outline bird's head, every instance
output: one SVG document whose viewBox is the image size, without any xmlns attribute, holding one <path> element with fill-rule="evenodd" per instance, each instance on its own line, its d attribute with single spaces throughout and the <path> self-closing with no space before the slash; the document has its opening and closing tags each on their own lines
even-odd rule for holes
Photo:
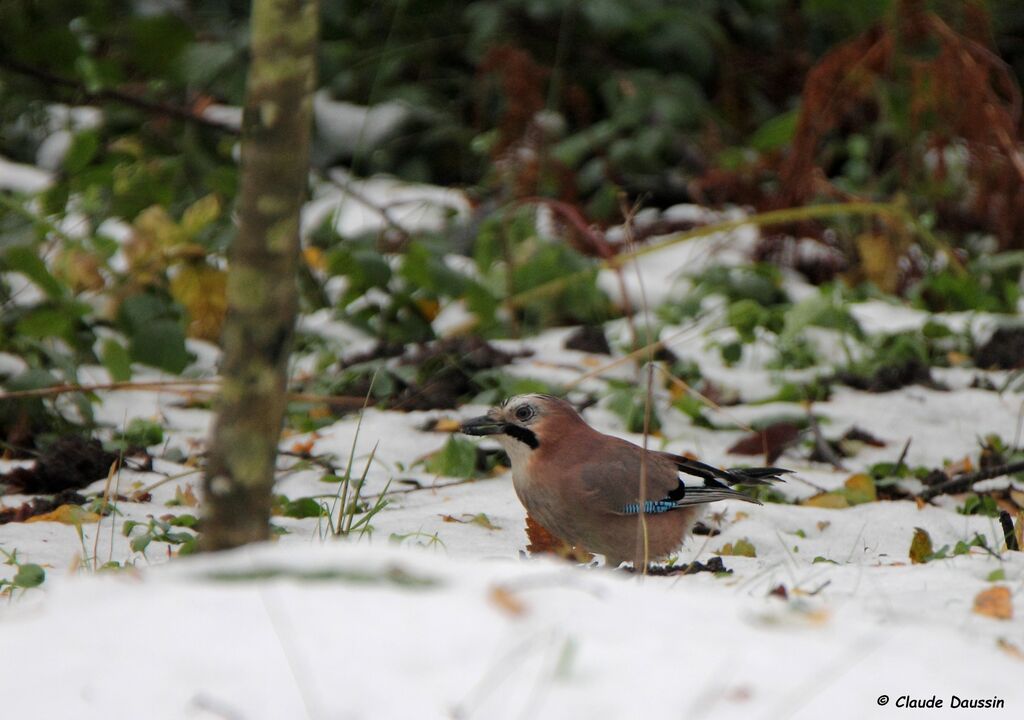
<svg viewBox="0 0 1024 720">
<path fill-rule="evenodd" d="M 477 436 L 493 436 L 508 451 L 514 462 L 516 457 L 525 455 L 560 436 L 563 430 L 583 421 L 574 408 L 565 400 L 550 395 L 529 394 L 511 397 L 501 404 L 490 409 L 486 415 L 471 419 L 463 423 L 460 429 L 462 433 Z"/>
</svg>

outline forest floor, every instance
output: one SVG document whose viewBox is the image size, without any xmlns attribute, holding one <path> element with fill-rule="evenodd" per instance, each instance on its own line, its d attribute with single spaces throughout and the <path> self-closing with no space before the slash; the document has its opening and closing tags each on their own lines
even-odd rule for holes
<svg viewBox="0 0 1024 720">
<path fill-rule="evenodd" d="M 78 491 L 92 502 L 0 525 L 0 547 L 9 558 L 0 578 L 13 583 L 25 565 L 45 569 L 45 582 L 7 587 L 12 601 L 0 607 L 4 714 L 12 717 L 285 718 L 508 717 L 883 718 L 911 703 L 943 702 L 926 717 L 1019 717 L 1024 708 L 1024 553 L 1011 551 L 995 513 L 1024 499 L 1024 483 L 1009 476 L 985 480 L 921 501 L 930 486 L 914 468 L 944 471 L 943 481 L 983 467 L 997 437 L 1006 449 L 1020 448 L 1024 390 L 1011 371 L 981 370 L 962 362 L 930 369 L 930 378 L 879 393 L 838 384 L 812 404 L 780 400 L 780 387 L 833 373 L 844 340 L 832 330 L 808 328 L 823 361 L 803 370 L 771 370 L 771 338 L 758 337 L 731 366 L 719 350 L 737 330 L 698 323 L 659 328 L 674 355 L 695 363 L 723 406 L 704 405 L 705 427 L 677 408 L 660 382 L 654 396 L 662 425 L 652 444 L 722 466 L 763 463 L 765 457 L 737 453 L 748 428 L 781 427 L 776 464 L 796 471 L 763 506 L 726 502 L 709 507 L 708 534 L 691 537 L 663 574 L 647 576 L 526 554 L 525 515 L 503 466 L 468 477 L 439 473 L 429 459 L 465 448 L 450 441 L 456 422 L 484 412 L 485 404 L 408 412 L 369 408 L 281 442 L 275 542 L 219 555 L 169 560 L 191 543 L 193 520 L 202 513 L 201 475 L 191 461 L 204 447 L 213 415 L 206 405 L 174 389 L 98 392 L 97 420 L 116 430 L 141 417 L 164 428 L 162 443 L 148 449 L 153 469 L 131 469 L 134 462 Z M 504 372 L 604 397 L 614 385 L 643 383 L 635 365 L 564 347 L 573 327 L 493 344 L 518 354 Z M 638 268 L 651 306 L 673 294 L 677 268 L 740 264 L 756 230 L 747 228 L 647 257 Z M 875 298 L 848 306 L 868 339 L 895 332 L 920 332 L 930 320 L 984 338 L 996 320 L 981 313 L 936 315 Z M 339 481 L 351 456 L 365 510 L 382 496 L 388 503 L 367 521 L 373 531 L 335 538 Z M 361 353 L 375 342 L 323 312 L 303 319 L 301 329 Z M 583 411 L 595 428 L 641 442 L 604 401 Z M 213 346 L 189 342 L 197 358 L 185 377 L 211 377 L 217 362 Z M 616 358 L 632 331 L 618 320 L 604 327 Z M 682 574 L 680 567 L 721 557 L 725 571 Z M 16 512 L 36 495 L 4 495 L 1 508 Z M 107 382 L 110 377 L 99 366 L 82 369 L 81 381 Z M 814 290 L 789 276 L 786 287 L 795 299 Z M 0 471 L 36 467 L 30 459 L 0 463 Z M 963 710 L 957 703 L 991 700 L 1001 707 Z M 136 373 L 132 381 L 167 380 L 167 374 Z M 299 356 L 295 374 L 311 373 L 312 364 Z M 972 491 L 986 491 L 999 502 L 986 506 Z M 823 443 L 835 456 L 821 459 Z"/>
</svg>

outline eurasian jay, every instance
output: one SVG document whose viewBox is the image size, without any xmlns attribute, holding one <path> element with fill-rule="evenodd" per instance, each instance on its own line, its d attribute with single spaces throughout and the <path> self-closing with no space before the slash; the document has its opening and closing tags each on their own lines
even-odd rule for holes
<svg viewBox="0 0 1024 720">
<path fill-rule="evenodd" d="M 461 433 L 478 436 L 494 436 L 511 458 L 514 490 L 529 514 L 554 535 L 588 551 L 605 555 L 609 568 L 630 560 L 637 569 L 646 561 L 661 559 L 678 549 L 701 513 L 701 505 L 719 500 L 734 499 L 761 504 L 755 499 L 729 487 L 733 484 L 766 484 L 791 471 L 771 467 L 722 470 L 700 462 L 665 452 L 645 450 L 631 442 L 593 430 L 567 401 L 550 395 L 530 394 L 510 398 L 481 417 L 462 423 Z"/>
</svg>

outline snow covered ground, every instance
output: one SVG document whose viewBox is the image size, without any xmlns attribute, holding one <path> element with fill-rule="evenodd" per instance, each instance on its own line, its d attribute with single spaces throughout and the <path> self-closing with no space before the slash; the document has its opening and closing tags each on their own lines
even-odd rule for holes
<svg viewBox="0 0 1024 720">
<path fill-rule="evenodd" d="M 448 433 L 424 430 L 430 420 L 471 418 L 484 408 L 468 405 L 456 411 L 412 412 L 365 411 L 356 441 L 357 417 L 347 417 L 311 435 L 287 437 L 281 448 L 303 447 L 344 467 L 353 448 L 356 474 L 369 462 L 364 496 L 387 492 L 388 506 L 372 519 L 372 534 L 342 541 L 331 538 L 322 519 L 276 517 L 273 523 L 287 532 L 272 543 L 214 557 L 169 559 L 181 545 L 156 538 L 141 550 L 137 541 L 150 520 L 201 514 L 200 476 L 194 468 L 158 458 L 153 472 L 124 471 L 85 489 L 85 496 L 119 495 L 113 516 L 0 524 L 0 549 L 46 568 L 41 587 L 15 591 L 0 611 L 2 706 L 4 717 L 151 718 L 896 718 L 907 704 L 943 701 L 943 706 L 921 710 L 927 717 L 1020 717 L 1024 710 L 1024 553 L 1006 551 L 997 520 L 958 513 L 956 497 L 921 506 L 911 501 L 871 502 L 844 509 L 788 504 L 718 504 L 709 520 L 721 534 L 694 537 L 681 549 L 678 564 L 712 559 L 727 545 L 745 541 L 757 554 L 722 558 L 732 574 L 654 577 L 525 556 L 524 514 L 506 474 L 470 481 L 432 475 L 421 461 L 447 443 Z M 864 447 L 841 472 L 791 449 L 777 463 L 797 472 L 780 490 L 790 502 L 842 487 L 850 475 L 881 461 L 895 462 L 908 438 L 906 464 L 933 466 L 978 455 L 978 438 L 993 433 L 1019 446 L 1024 393 L 971 388 L 975 370 L 936 370 L 948 392 L 913 386 L 878 395 L 837 386 L 830 400 L 813 405 L 829 438 L 855 425 L 886 441 L 885 447 Z M 794 403 L 753 404 L 775 394 L 778 373 L 766 370 L 757 346 L 735 367 L 726 367 L 704 334 L 663 332 L 675 354 L 698 362 L 705 377 L 737 391 L 749 403 L 707 412 L 719 422 L 741 425 L 780 415 L 806 415 L 806 409 Z M 153 454 L 194 455 L 207 436 L 212 415 L 169 392 L 103 392 L 96 418 L 115 428 L 142 417 L 167 427 L 167 442 Z M 531 349 L 508 372 L 565 384 L 576 382 L 610 360 L 562 348 L 568 330 L 551 330 L 533 339 L 500 343 L 502 347 Z M 703 429 L 663 402 L 663 428 L 656 443 L 725 467 L 757 460 L 727 453 L 743 432 Z M 679 276 L 668 269 L 708 261 L 723 238 L 710 238 L 643 261 L 646 290 L 654 298 L 668 297 Z M 277 491 L 292 500 L 314 497 L 330 504 L 338 484 L 324 481 L 323 467 L 282 456 Z M 923 313 L 875 301 L 854 306 L 854 313 L 868 333 L 920 327 Z M 344 225 L 348 205 L 362 223 L 383 222 L 338 191 L 312 203 L 309 211 Z M 949 557 L 912 565 L 908 553 L 916 527 L 928 531 L 935 550 L 950 548 Z M 609 408 L 597 404 L 584 414 L 599 429 L 632 438 Z M 351 337 L 351 330 L 323 316 L 304 320 L 303 328 L 333 339 Z M 635 379 L 635 367 L 623 364 L 580 383 L 580 390 L 604 388 L 604 378 Z M 726 246 L 734 263 L 753 239 L 749 227 Z M 203 360 L 194 371 L 212 373 L 216 352 L 195 344 Z M 956 708 L 954 698 L 998 704 L 992 708 Z M 427 194 L 415 200 L 452 208 L 453 199 Z M 81 379 L 106 380 L 103 368 L 88 368 Z M 0 579 L 12 579 L 19 568 L 0 565 Z M 2 506 L 17 506 L 28 497 L 4 496 Z M 979 598 L 1010 598 L 994 610 Z M 142 523 L 125 536 L 124 522 Z M 1006 374 L 990 373 L 998 386 Z"/>
<path fill-rule="evenodd" d="M 483 408 L 468 406 L 456 412 L 365 412 L 355 454 L 359 471 L 378 442 L 365 493 L 378 494 L 390 480 L 390 505 L 373 519 L 373 534 L 358 540 L 334 541 L 318 519 L 274 518 L 290 532 L 274 543 L 216 557 L 167 559 L 174 546 L 156 541 L 137 553 L 122 534 L 123 521 L 199 512 L 173 502 L 191 487 L 198 492 L 198 474 L 156 486 L 148 503 L 118 502 L 119 515 L 76 527 L 52 521 L 0 525 L 0 548 L 47 568 L 47 581 L 0 610 L 6 647 L 21 649 L 0 654 L 5 708 L 12 716 L 310 718 L 731 717 L 755 718 L 888 717 L 901 697 L 944 700 L 928 717 L 1016 717 L 1024 705 L 1024 685 L 1017 681 L 1024 653 L 1024 554 L 973 548 L 966 554 L 913 566 L 907 556 L 914 527 L 927 529 L 936 549 L 982 535 L 991 549 L 1003 546 L 996 520 L 956 513 L 954 501 L 920 508 L 910 501 L 869 503 L 841 510 L 793 505 L 715 505 L 721 535 L 691 538 L 679 561 L 708 560 L 726 544 L 746 539 L 757 557 L 725 556 L 731 575 L 645 577 L 523 556 L 524 516 L 507 475 L 467 482 L 428 475 L 416 462 L 446 443 L 446 433 L 419 430 L 430 419 L 470 417 Z M 855 423 L 890 442 L 857 456 L 851 468 L 894 457 L 910 435 L 909 464 L 976 453 L 976 434 L 1012 435 L 1023 398 L 960 387 L 946 393 L 911 387 L 881 396 L 844 390 L 817 408 L 838 430 Z M 160 418 L 174 429 L 168 447 L 201 441 L 208 429 L 207 411 L 177 409 L 178 397 L 153 393 L 109 393 L 99 415 L 115 425 L 137 416 Z M 665 415 L 664 444 L 727 465 L 750 460 L 724 452 L 741 433 L 701 430 L 671 411 Z M 779 462 L 799 472 L 781 490 L 794 499 L 841 486 L 849 474 L 790 455 Z M 557 373 L 588 371 L 585 354 L 559 352 L 556 331 L 529 343 L 537 350 L 520 371 L 542 373 L 558 359 Z M 307 437 L 290 437 L 282 447 L 313 439 L 312 453 L 347 458 L 358 423 L 353 416 Z M 283 471 L 298 461 L 282 457 L 278 491 L 293 498 L 333 495 L 317 467 Z M 975 596 L 995 586 L 1010 589 L 1013 618 L 999 619 L 974 612 Z M 158 460 L 155 473 L 122 472 L 117 489 L 122 495 L 190 469 Z M 952 697 L 1003 700 L 1003 708 L 954 710 Z M 586 417 L 604 430 L 623 434 L 611 412 L 595 406 Z M 780 409 L 770 405 L 732 407 L 726 412 L 748 421 Z M 109 559 L 134 565 L 125 571 L 91 571 Z M 84 492 L 102 495 L 105 480 Z M 27 499 L 8 495 L 7 507 Z"/>
</svg>

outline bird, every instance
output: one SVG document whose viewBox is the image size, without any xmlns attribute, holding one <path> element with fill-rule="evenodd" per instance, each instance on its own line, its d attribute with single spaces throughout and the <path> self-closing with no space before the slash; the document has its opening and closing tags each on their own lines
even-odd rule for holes
<svg viewBox="0 0 1024 720">
<path fill-rule="evenodd" d="M 669 556 L 681 546 L 707 503 L 729 499 L 761 504 L 758 500 L 735 489 L 731 485 L 759 485 L 782 480 L 789 470 L 773 467 L 720 469 L 680 455 L 646 449 L 623 439 L 599 432 L 590 426 L 567 400 L 543 393 L 513 396 L 481 416 L 462 422 L 460 432 L 473 436 L 491 436 L 503 447 L 511 460 L 514 491 L 529 515 L 562 541 L 605 556 L 606 566 L 614 568 L 631 561 L 635 570 Z"/>
</svg>

